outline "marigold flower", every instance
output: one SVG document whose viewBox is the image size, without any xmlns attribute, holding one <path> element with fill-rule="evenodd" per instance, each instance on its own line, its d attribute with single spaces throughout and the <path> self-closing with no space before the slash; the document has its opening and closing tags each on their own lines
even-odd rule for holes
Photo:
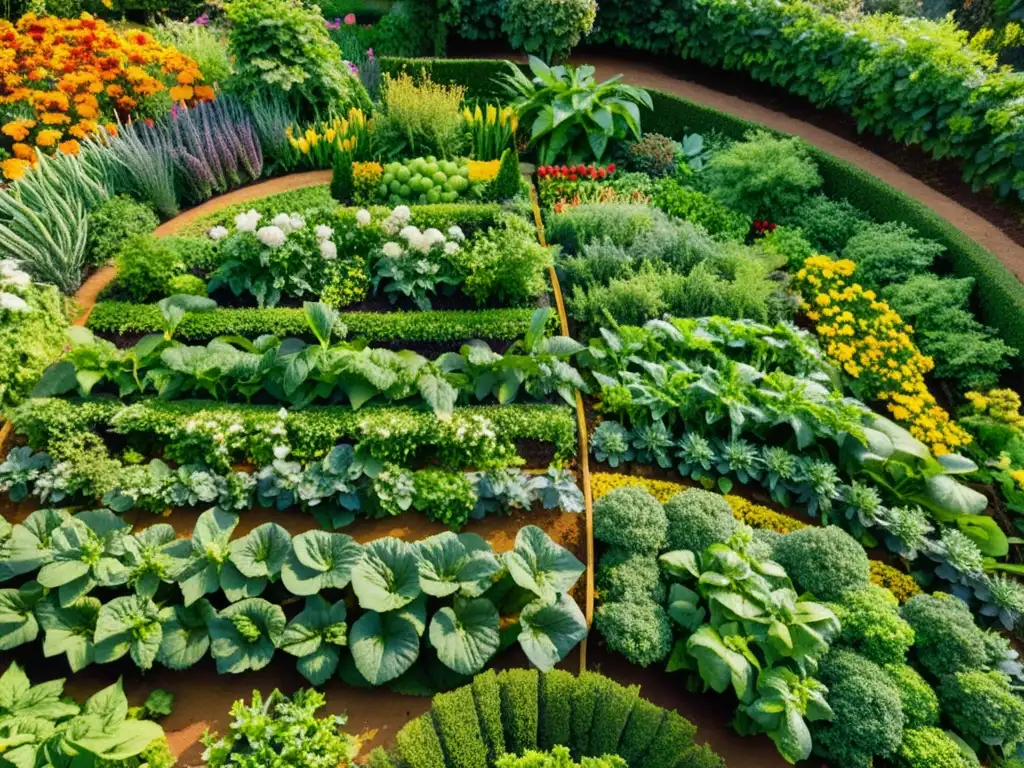
<svg viewBox="0 0 1024 768">
<path fill-rule="evenodd" d="M 72 139 L 63 142 L 58 145 L 58 149 L 61 153 L 73 155 L 78 155 L 80 150 L 80 145 L 78 141 Z"/>
<path fill-rule="evenodd" d="M 50 147 L 55 146 L 57 142 L 63 135 L 62 131 L 54 129 L 45 129 L 36 134 L 36 145 L 40 147 Z"/>
<path fill-rule="evenodd" d="M 170 89 L 170 96 L 173 101 L 186 101 L 192 98 L 194 94 L 194 91 L 192 87 L 187 85 L 178 85 L 180 86 L 175 86 Z"/>
<path fill-rule="evenodd" d="M 17 142 L 13 144 L 12 150 L 16 158 L 27 160 L 33 160 L 35 157 L 35 152 L 32 147 L 27 144 L 21 142 Z"/>
<path fill-rule="evenodd" d="M 30 163 L 26 160 L 15 158 L 0 161 L 0 168 L 5 178 L 11 181 L 17 180 L 23 177 L 30 167 Z"/>
<path fill-rule="evenodd" d="M 36 124 L 34 120 L 21 119 L 8 122 L 0 130 L 15 141 L 21 141 L 28 136 L 30 131 Z"/>
</svg>

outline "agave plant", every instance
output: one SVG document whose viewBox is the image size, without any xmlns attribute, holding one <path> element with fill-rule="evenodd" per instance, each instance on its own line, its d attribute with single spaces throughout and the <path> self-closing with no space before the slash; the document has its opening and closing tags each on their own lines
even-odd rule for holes
<svg viewBox="0 0 1024 768">
<path fill-rule="evenodd" d="M 612 141 L 623 139 L 629 134 L 639 140 L 641 132 L 640 106 L 652 109 L 651 97 L 645 90 L 621 83 L 621 75 L 599 83 L 594 78 L 595 68 L 588 65 L 579 67 L 565 66 L 549 67 L 537 57 L 529 56 L 529 65 L 534 77 L 529 79 L 518 67 L 512 66 L 502 79 L 521 124 L 531 126 L 530 144 L 537 147 L 540 164 L 551 164 L 562 158 L 572 164 L 602 161 Z"/>
</svg>

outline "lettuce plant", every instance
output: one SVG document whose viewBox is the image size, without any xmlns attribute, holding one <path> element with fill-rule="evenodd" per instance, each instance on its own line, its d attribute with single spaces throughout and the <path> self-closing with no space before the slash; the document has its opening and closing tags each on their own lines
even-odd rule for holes
<svg viewBox="0 0 1024 768">
<path fill-rule="evenodd" d="M 255 597 L 244 599 L 225 608 L 208 622 L 211 654 L 216 661 L 218 673 L 238 673 L 250 670 L 257 671 L 268 665 L 276 649 L 282 642 L 287 622 L 282 608 L 261 598 Z"/>
<path fill-rule="evenodd" d="M 340 658 L 339 648 L 346 646 L 348 641 L 348 626 L 346 622 L 346 608 L 343 599 L 331 604 L 319 595 L 307 597 L 303 610 L 288 623 L 281 640 L 281 649 L 298 658 L 298 670 L 314 685 L 322 685 L 333 676 L 337 669 Z"/>
</svg>

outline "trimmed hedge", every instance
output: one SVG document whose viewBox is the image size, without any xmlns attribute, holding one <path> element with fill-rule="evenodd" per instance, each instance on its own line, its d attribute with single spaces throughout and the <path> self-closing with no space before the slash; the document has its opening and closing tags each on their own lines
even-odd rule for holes
<svg viewBox="0 0 1024 768">
<path fill-rule="evenodd" d="M 359 337 L 371 342 L 394 341 L 417 342 L 437 341 L 448 342 L 472 339 L 511 340 L 521 338 L 528 330 L 533 309 L 491 309 L 471 311 L 387 312 L 340 312 L 340 321 L 348 328 L 348 338 Z M 295 308 L 219 308 L 210 312 L 187 314 L 174 335 L 181 341 L 198 342 L 226 335 L 236 335 L 252 338 L 266 334 L 312 338 L 304 310 Z M 127 302 L 105 301 L 96 304 L 87 321 L 87 328 L 99 334 L 154 333 L 162 329 L 161 313 L 155 304 L 135 304 Z M 548 323 L 557 324 L 557 317 L 552 313 Z"/>
<path fill-rule="evenodd" d="M 663 709 L 639 697 L 637 686 L 625 687 L 598 673 L 586 672 L 577 677 L 558 669 L 544 674 L 534 670 L 514 669 L 501 672 L 488 671 L 474 678 L 472 684 L 435 697 L 430 711 L 405 725 L 397 734 L 393 749 L 376 748 L 369 758 L 370 768 L 455 768 L 463 766 L 491 768 L 504 751 L 518 755 L 527 749 L 549 750 L 572 740 L 581 745 L 581 753 L 572 750 L 573 760 L 618 753 L 634 768 L 724 768 L 724 762 L 707 747 L 694 745 L 696 727 L 677 713 Z M 496 739 L 495 705 L 500 705 L 504 744 Z"/>
<path fill-rule="evenodd" d="M 509 71 L 508 63 L 499 59 L 443 59 L 421 58 L 380 57 L 381 72 L 396 75 L 405 70 L 416 78 L 423 70 L 435 83 L 463 85 L 467 88 L 466 98 L 470 100 L 494 101 L 507 96 L 496 77 Z M 520 65 L 520 69 L 526 69 L 525 65 Z"/>
</svg>

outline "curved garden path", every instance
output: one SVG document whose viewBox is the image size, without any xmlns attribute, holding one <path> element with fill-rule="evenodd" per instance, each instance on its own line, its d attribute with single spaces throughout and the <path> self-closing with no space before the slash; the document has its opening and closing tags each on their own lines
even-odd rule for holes
<svg viewBox="0 0 1024 768">
<path fill-rule="evenodd" d="M 621 73 L 625 82 L 635 85 L 660 90 L 750 121 L 798 136 L 821 149 L 854 164 L 921 202 L 947 220 L 976 242 L 996 255 L 1008 269 L 1024 283 L 1024 249 L 994 225 L 906 172 L 891 162 L 851 142 L 814 125 L 760 105 L 675 76 L 656 64 L 621 56 L 611 56 L 588 53 L 579 57 L 577 63 L 586 63 L 596 67 L 599 81 Z"/>
</svg>

